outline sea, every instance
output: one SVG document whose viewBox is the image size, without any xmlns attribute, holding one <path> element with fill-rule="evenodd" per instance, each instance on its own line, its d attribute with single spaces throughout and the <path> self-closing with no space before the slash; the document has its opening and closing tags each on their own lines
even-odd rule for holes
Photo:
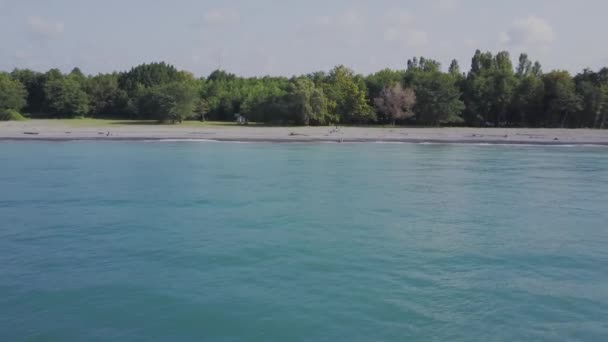
<svg viewBox="0 0 608 342">
<path fill-rule="evenodd" d="M 567 341 L 608 341 L 608 148 L 591 146 L 534 146 L 433 144 L 329 143 L 232 143 L 185 141 L 113 142 L 18 142 L 0 141 L 0 341 Z"/>
</svg>

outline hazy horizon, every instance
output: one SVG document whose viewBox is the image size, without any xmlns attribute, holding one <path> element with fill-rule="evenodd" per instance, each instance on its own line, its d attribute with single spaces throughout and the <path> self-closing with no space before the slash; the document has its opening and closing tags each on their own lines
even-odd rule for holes
<svg viewBox="0 0 608 342">
<path fill-rule="evenodd" d="M 608 3 L 600 1 L 575 2 L 539 0 L 489 4 L 479 0 L 435 0 L 424 3 L 388 0 L 351 3 L 347 1 L 322 2 L 315 0 L 304 3 L 290 1 L 274 4 L 266 0 L 255 2 L 237 1 L 225 2 L 213 0 L 201 2 L 189 0 L 160 3 L 149 3 L 139 0 L 126 3 L 116 0 L 102 2 L 63 0 L 52 3 L 39 0 L 0 0 L 0 29 L 3 45 L 0 55 L 0 70 L 10 71 L 15 68 L 27 68 L 42 71 L 57 67 L 65 72 L 77 66 L 86 74 L 126 70 L 141 63 L 164 61 L 202 77 L 219 68 L 244 76 L 278 75 L 287 76 L 329 69 L 342 63 L 360 73 L 367 74 L 387 67 L 404 69 L 408 58 L 420 55 L 439 60 L 445 69 L 453 57 L 458 60 L 463 71 L 468 70 L 474 50 L 509 51 L 514 62 L 521 51 L 528 53 L 531 59 L 540 61 L 544 70 L 565 69 L 574 74 L 587 67 L 597 69 L 608 64 L 608 48 L 599 42 L 608 25 L 602 17 L 608 8 Z"/>
</svg>

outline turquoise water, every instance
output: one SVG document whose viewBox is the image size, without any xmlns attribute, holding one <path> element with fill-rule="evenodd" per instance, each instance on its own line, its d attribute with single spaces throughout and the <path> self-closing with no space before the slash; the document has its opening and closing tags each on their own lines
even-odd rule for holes
<svg viewBox="0 0 608 342">
<path fill-rule="evenodd" d="M 170 142 L 0 142 L 0 340 L 89 341 L 95 340 L 128 341 L 420 341 L 608 340 L 608 149 L 597 147 L 552 147 L 380 144 L 258 144 Z"/>
</svg>

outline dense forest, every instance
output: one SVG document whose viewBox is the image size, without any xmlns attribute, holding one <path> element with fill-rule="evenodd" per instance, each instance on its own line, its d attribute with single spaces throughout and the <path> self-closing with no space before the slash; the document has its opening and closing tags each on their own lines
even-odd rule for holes
<svg viewBox="0 0 608 342">
<path fill-rule="evenodd" d="M 587 69 L 573 77 L 566 71 L 552 71 L 544 73 L 540 63 L 532 61 L 523 53 L 514 67 L 508 52 L 484 53 L 478 50 L 474 53 L 469 72 L 463 72 L 455 59 L 446 72 L 437 61 L 421 57 L 408 60 L 404 70 L 385 69 L 365 77 L 341 65 L 328 72 L 318 72 L 295 77 L 260 77 L 244 78 L 219 70 L 199 79 L 166 63 L 143 64 L 124 72 L 86 76 L 77 67 L 66 75 L 55 69 L 42 73 L 26 69 L 16 69 L 9 73 L 0 73 L 0 119 L 6 120 L 38 117 L 53 118 L 86 117 L 155 120 L 174 123 L 186 120 L 209 120 L 232 121 L 239 115 L 252 122 L 297 125 L 360 124 L 446 125 L 461 126 L 606 128 L 608 124 L 608 67 L 597 72 Z"/>
</svg>

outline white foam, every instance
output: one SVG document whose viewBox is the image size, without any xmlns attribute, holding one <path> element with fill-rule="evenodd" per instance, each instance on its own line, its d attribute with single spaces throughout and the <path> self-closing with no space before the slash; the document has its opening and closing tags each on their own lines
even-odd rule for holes
<svg viewBox="0 0 608 342">
<path fill-rule="evenodd" d="M 411 144 L 410 142 L 400 141 L 375 141 L 372 143 L 379 144 Z"/>
<path fill-rule="evenodd" d="M 163 139 L 149 140 L 145 140 L 145 142 L 188 142 L 211 143 L 232 143 L 243 144 L 258 143 L 255 141 L 251 141 L 229 140 L 221 140 L 209 139 L 187 138 L 179 138 L 175 139 Z"/>
<path fill-rule="evenodd" d="M 268 141 L 234 140 L 187 138 L 169 138 L 165 139 L 157 139 L 135 140 L 133 141 L 162 143 L 165 142 L 187 142 L 210 143 L 254 144 L 267 143 L 282 143 L 325 144 L 365 144 L 369 143 L 376 144 L 399 145 L 407 144 L 426 145 L 455 145 L 478 146 L 491 146 L 514 147 L 559 147 L 574 148 L 578 147 L 597 148 L 608 148 L 608 145 L 598 144 L 574 144 L 552 143 L 528 143 L 506 142 L 494 142 L 496 143 L 480 142 L 432 141 L 385 141 L 381 140 L 373 141 L 343 141 L 343 142 L 332 140 L 310 141 L 287 141 L 283 140 L 279 141 Z"/>
</svg>

